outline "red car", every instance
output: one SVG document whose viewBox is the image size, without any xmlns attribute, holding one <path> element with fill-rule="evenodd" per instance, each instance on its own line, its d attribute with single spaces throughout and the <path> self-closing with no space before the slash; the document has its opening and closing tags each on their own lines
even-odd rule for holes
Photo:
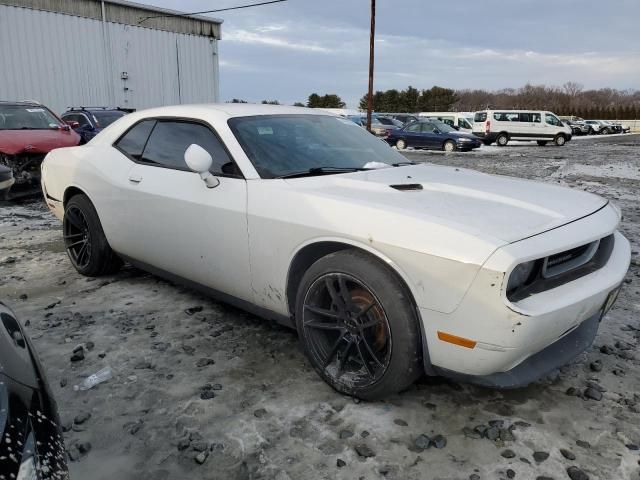
<svg viewBox="0 0 640 480">
<path fill-rule="evenodd" d="M 40 182 L 40 164 L 48 152 L 56 148 L 74 146 L 80 144 L 80 136 L 48 108 L 36 102 L 0 102 L 0 164 L 11 168 L 14 179 L 14 190 L 30 190 L 39 188 Z"/>
</svg>

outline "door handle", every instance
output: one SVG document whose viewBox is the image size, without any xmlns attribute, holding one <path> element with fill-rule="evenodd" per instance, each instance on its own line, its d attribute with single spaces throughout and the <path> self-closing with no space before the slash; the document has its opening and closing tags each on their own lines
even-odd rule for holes
<svg viewBox="0 0 640 480">
<path fill-rule="evenodd" d="M 130 182 L 135 183 L 140 183 L 142 180 L 142 176 L 138 173 L 131 173 L 128 178 Z"/>
</svg>

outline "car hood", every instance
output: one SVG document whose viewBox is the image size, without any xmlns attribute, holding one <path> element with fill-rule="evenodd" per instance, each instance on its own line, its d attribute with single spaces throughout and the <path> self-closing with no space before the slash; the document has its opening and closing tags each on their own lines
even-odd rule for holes
<svg viewBox="0 0 640 480">
<path fill-rule="evenodd" d="M 417 221 L 434 222 L 493 241 L 497 245 L 514 242 L 566 224 L 595 212 L 607 204 L 607 199 L 581 191 L 527 180 L 485 174 L 470 170 L 441 166 L 417 165 L 344 174 L 286 180 L 290 185 L 321 197 L 337 198 L 353 204 L 364 204 L 382 209 L 394 210 L 404 217 L 410 216 Z"/>
<path fill-rule="evenodd" d="M 77 133 L 72 130 L 67 131 L 63 130 L 52 130 L 0 130 L 0 152 L 10 155 L 13 155 L 25 152 L 30 153 L 47 153 L 56 148 L 73 146 L 78 145 L 80 138 Z"/>
</svg>

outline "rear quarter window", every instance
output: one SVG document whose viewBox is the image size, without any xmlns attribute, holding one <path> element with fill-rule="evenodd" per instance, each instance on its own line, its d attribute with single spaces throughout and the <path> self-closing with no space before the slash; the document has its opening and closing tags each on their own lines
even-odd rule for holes
<svg viewBox="0 0 640 480">
<path fill-rule="evenodd" d="M 145 120 L 135 125 L 118 140 L 115 145 L 118 149 L 130 157 L 136 160 L 140 160 L 149 136 L 157 120 Z"/>
<path fill-rule="evenodd" d="M 477 122 L 482 122 L 486 121 L 487 117 L 487 113 L 485 112 L 476 112 L 474 116 L 474 123 Z"/>
</svg>

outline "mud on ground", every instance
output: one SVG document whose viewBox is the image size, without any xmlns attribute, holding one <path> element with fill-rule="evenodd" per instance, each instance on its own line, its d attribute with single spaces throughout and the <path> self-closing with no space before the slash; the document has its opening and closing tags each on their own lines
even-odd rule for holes
<svg viewBox="0 0 640 480">
<path fill-rule="evenodd" d="M 566 147 L 509 146 L 483 148 L 478 152 L 445 154 L 406 151 L 407 158 L 562 184 L 598 193 L 615 201 L 624 210 L 623 232 L 631 241 L 635 258 L 619 301 L 603 322 L 594 346 L 553 377 L 519 390 L 501 391 L 425 378 L 408 391 L 381 402 L 357 402 L 334 392 L 317 377 L 301 353 L 295 333 L 129 267 L 114 276 L 89 280 L 75 273 L 64 253 L 60 225 L 40 202 L 0 207 L 0 297 L 16 311 L 37 346 L 58 403 L 65 430 L 65 441 L 74 459 L 70 464 L 72 479 L 380 479 L 426 479 L 571 478 L 620 479 L 640 479 L 640 318 L 640 201 L 640 136 L 570 142 Z M 114 378 L 89 391 L 73 391 L 83 378 L 107 365 L 115 370 Z M 72 350 L 83 343 L 86 358 L 72 363 Z M 83 456 L 74 445 L 89 441 L 92 449 Z"/>
</svg>

